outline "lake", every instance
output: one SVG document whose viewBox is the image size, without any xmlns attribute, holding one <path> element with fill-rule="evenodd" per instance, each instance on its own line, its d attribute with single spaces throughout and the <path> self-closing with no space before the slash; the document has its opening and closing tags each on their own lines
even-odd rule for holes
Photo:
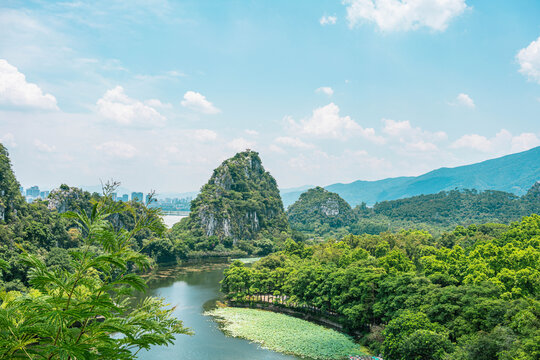
<svg viewBox="0 0 540 360">
<path fill-rule="evenodd" d="M 188 216 L 186 215 L 163 215 L 162 217 L 164 222 L 168 229 L 169 228 L 173 228 L 171 227 L 182 219 Z"/>
<path fill-rule="evenodd" d="M 169 360 L 184 359 L 188 360 L 217 359 L 230 360 L 253 359 L 300 359 L 293 356 L 286 355 L 263 349 L 258 345 L 245 340 L 226 336 L 218 327 L 211 317 L 204 316 L 203 312 L 214 307 L 216 303 L 222 296 L 219 289 L 224 270 L 228 264 L 211 264 L 205 263 L 192 266 L 183 266 L 163 270 L 148 280 L 149 287 L 147 295 L 164 297 L 170 305 L 176 305 L 175 315 L 184 322 L 185 326 L 191 328 L 195 335 L 191 336 L 183 335 L 178 335 L 174 344 L 167 347 L 155 347 L 148 351 L 141 350 L 138 355 L 138 359 L 149 360 L 164 359 Z"/>
</svg>

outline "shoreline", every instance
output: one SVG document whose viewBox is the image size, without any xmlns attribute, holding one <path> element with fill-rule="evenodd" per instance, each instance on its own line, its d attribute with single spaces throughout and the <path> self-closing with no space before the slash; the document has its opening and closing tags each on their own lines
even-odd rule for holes
<svg viewBox="0 0 540 360">
<path fill-rule="evenodd" d="M 218 323 L 221 330 L 227 335 L 245 339 L 252 342 L 259 343 L 264 348 L 274 351 L 316 360 L 331 359 L 337 360 L 354 358 L 359 359 L 371 359 L 368 349 L 357 343 L 353 337 L 340 331 L 306 320 L 286 314 L 263 309 L 220 306 L 203 314 L 212 317 Z"/>
</svg>

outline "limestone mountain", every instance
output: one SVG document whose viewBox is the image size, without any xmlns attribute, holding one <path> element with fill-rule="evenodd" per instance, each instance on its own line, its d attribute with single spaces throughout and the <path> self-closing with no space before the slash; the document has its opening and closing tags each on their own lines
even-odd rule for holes
<svg viewBox="0 0 540 360">
<path fill-rule="evenodd" d="M 355 214 L 348 203 L 336 193 L 331 192 L 320 187 L 316 187 L 301 194 L 299 200 L 289 207 L 287 213 L 290 225 L 293 229 L 300 230 L 313 230 L 314 226 L 327 224 L 330 228 L 337 228 L 349 225 L 355 220 Z"/>
<path fill-rule="evenodd" d="M 258 153 L 247 149 L 224 161 L 213 173 L 207 184 L 202 187 L 200 194 L 191 202 L 191 212 L 184 224 L 194 235 L 205 237 L 215 236 L 220 239 L 229 238 L 235 240 L 256 238 L 257 234 L 264 230 L 274 231 L 275 230 L 284 231 L 288 230 L 288 225 L 282 202 L 276 181 L 269 172 L 265 171 Z"/>
</svg>

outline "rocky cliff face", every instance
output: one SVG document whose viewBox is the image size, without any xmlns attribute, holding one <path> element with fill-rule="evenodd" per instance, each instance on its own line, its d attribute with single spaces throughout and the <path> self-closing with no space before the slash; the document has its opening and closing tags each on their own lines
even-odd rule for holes
<svg viewBox="0 0 540 360">
<path fill-rule="evenodd" d="M 215 169 L 208 183 L 203 186 L 199 195 L 192 202 L 190 215 L 187 221 L 187 227 L 197 235 L 206 237 L 215 236 L 221 239 L 229 237 L 234 240 L 255 238 L 258 233 L 265 229 L 287 230 L 288 226 L 282 203 L 275 179 L 264 168 L 257 152 L 247 150 L 237 154 L 233 157 L 223 162 L 219 167 Z"/>
<path fill-rule="evenodd" d="M 287 212 L 288 217 L 292 228 L 300 230 L 313 230 L 317 225 L 327 224 L 331 227 L 339 227 L 349 225 L 354 219 L 354 214 L 349 204 L 337 194 L 328 191 L 320 187 L 316 187 L 307 191 L 300 196 L 299 200 L 290 206 Z"/>
</svg>

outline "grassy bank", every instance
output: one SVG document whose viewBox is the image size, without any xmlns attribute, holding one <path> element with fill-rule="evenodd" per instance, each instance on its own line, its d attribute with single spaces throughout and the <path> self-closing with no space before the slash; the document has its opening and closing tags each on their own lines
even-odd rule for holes
<svg viewBox="0 0 540 360">
<path fill-rule="evenodd" d="M 349 355 L 362 355 L 361 347 L 348 336 L 333 330 L 306 321 L 282 314 L 260 310 L 240 308 L 231 308 L 226 307 L 214 309 L 205 314 L 215 317 L 223 326 L 224 331 L 232 336 L 242 338 L 259 343 L 265 348 L 276 351 L 316 359 L 345 359 Z"/>
</svg>

